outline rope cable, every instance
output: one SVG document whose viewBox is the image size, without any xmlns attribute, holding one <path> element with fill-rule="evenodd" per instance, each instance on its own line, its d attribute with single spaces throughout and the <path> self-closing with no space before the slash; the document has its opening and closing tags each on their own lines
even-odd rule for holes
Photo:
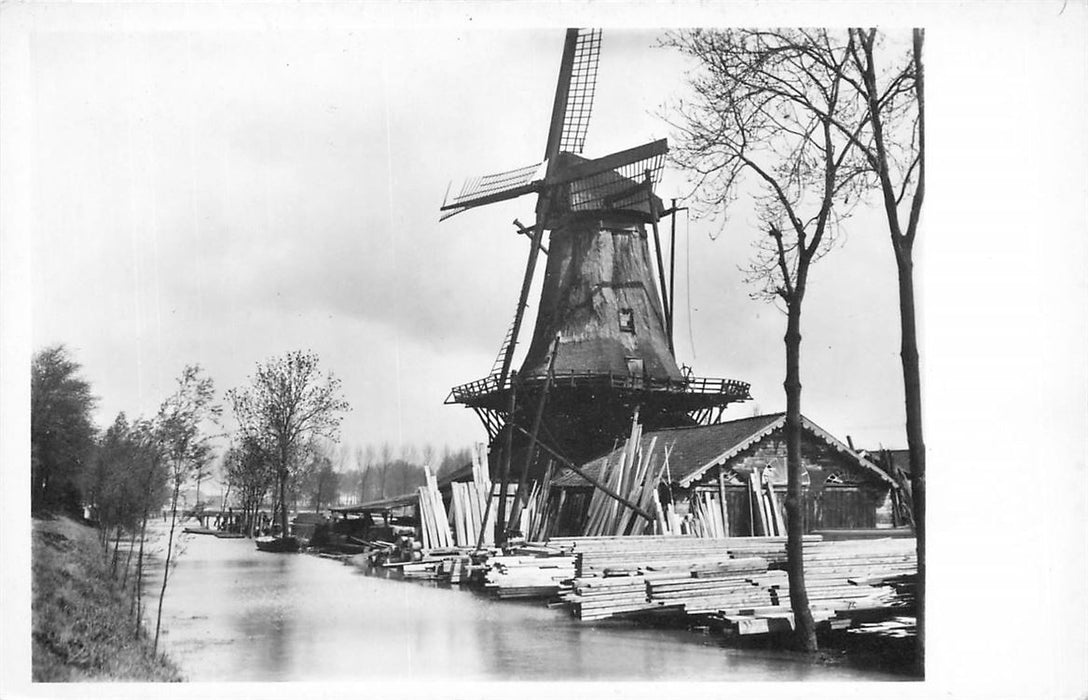
<svg viewBox="0 0 1088 700">
<path fill-rule="evenodd" d="M 688 331 L 693 363 L 697 360 L 693 330 L 691 296 L 690 251 L 691 246 L 690 225 L 690 210 L 685 210 L 685 261 L 686 267 L 685 276 Z"/>
</svg>

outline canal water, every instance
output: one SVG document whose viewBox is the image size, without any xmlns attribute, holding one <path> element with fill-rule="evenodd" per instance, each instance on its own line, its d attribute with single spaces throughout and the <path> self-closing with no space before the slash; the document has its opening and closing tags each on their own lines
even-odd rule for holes
<svg viewBox="0 0 1088 700">
<path fill-rule="evenodd" d="M 816 665 L 777 651 L 727 648 L 713 635 L 683 630 L 647 628 L 626 621 L 579 622 L 562 609 L 551 609 L 538 602 L 497 601 L 465 589 L 370 576 L 339 561 L 303 554 L 272 554 L 257 551 L 251 540 L 186 535 L 171 575 L 164 604 L 162 646 L 190 681 L 513 680 L 654 680 L 691 681 L 902 680 L 895 676 L 841 666 Z M 157 596 L 161 571 L 149 572 L 147 594 Z"/>
</svg>

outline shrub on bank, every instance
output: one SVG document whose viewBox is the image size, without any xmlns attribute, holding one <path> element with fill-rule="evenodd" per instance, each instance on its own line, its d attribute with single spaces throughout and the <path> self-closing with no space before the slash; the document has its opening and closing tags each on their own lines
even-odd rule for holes
<svg viewBox="0 0 1088 700">
<path fill-rule="evenodd" d="M 136 634 L 130 610 L 130 601 L 110 575 L 108 562 L 95 530 L 65 517 L 33 519 L 32 638 L 32 679 L 37 682 L 100 680 L 175 681 L 183 680 L 176 666 L 163 656 L 156 656 L 145 634 Z"/>
</svg>

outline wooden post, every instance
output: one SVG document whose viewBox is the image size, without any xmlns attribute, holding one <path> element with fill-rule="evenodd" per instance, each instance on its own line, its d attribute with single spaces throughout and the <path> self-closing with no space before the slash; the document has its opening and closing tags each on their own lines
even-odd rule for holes
<svg viewBox="0 0 1088 700">
<path fill-rule="evenodd" d="M 667 321 L 670 317 L 670 301 L 667 297 L 668 289 L 666 283 L 659 234 L 657 212 L 653 198 L 651 170 L 645 170 L 645 176 L 651 222 L 654 239 L 656 257 L 662 302 L 663 320 Z M 670 333 L 668 339 L 670 352 L 674 352 L 673 341 Z"/>
<path fill-rule="evenodd" d="M 516 373 L 513 373 L 509 391 L 510 391 L 504 451 L 503 449 L 500 476 L 500 486 L 495 535 L 495 546 L 500 546 L 506 541 L 506 517 L 507 513 L 506 506 L 510 466 L 513 448 L 513 430 L 516 406 L 516 398 L 518 379 Z"/>
<path fill-rule="evenodd" d="M 750 485 L 746 489 L 748 495 L 748 499 L 750 522 L 750 536 L 754 537 L 757 536 L 756 529 L 755 504 Z"/>
<path fill-rule="evenodd" d="M 726 502 L 726 494 L 724 472 L 724 464 L 720 464 L 718 470 L 718 484 L 720 507 L 723 526 L 723 537 L 729 537 L 729 526 Z"/>
<path fill-rule="evenodd" d="M 537 438 L 549 390 L 554 374 L 554 369 L 560 337 L 557 333 L 553 341 L 546 377 L 535 415 L 523 470 L 519 478 L 515 498 L 510 515 L 508 529 L 514 527 L 521 515 L 523 494 L 527 485 L 529 471 L 532 464 L 537 442 Z"/>
<path fill-rule="evenodd" d="M 669 311 L 667 319 L 667 333 L 671 350 L 674 346 L 673 338 L 674 332 L 675 292 L 674 288 L 675 282 L 675 260 L 676 230 L 676 216 L 677 212 L 676 199 L 672 197 L 671 202 L 671 229 L 670 252 L 669 291 Z"/>
</svg>

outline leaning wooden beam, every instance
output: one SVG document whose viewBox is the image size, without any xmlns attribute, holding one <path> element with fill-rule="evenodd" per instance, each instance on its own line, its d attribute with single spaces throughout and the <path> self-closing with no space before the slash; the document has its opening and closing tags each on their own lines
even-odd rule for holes
<svg viewBox="0 0 1088 700">
<path fill-rule="evenodd" d="M 655 518 L 644 510 L 631 502 L 600 482 L 542 441 L 537 440 L 539 447 L 547 452 L 556 460 L 586 480 L 592 485 L 645 519 L 652 522 Z M 530 435 L 529 431 L 515 423 L 511 422 L 512 426 L 526 435 Z"/>
<path fill-rule="evenodd" d="M 670 308 L 673 301 L 669 299 L 658 227 L 658 215 L 655 204 L 652 186 L 652 177 L 650 169 L 645 171 L 645 179 L 648 204 L 651 216 L 651 220 L 659 279 L 662 304 L 663 318 L 668 330 L 668 341 L 670 353 L 675 353 L 671 329 L 671 322 L 672 314 Z"/>
<path fill-rule="evenodd" d="M 492 506 L 492 502 L 494 497 L 494 486 L 489 480 L 487 483 L 488 495 L 481 523 L 478 537 L 475 549 L 478 551 L 482 549 Z"/>
<path fill-rule="evenodd" d="M 552 345 L 546 378 L 538 403 L 534 419 L 524 466 L 518 481 L 514 502 L 511 508 L 508 529 L 518 522 L 521 514 L 522 506 L 522 500 L 528 480 L 528 475 L 534 460 L 538 435 L 548 395 L 554 376 L 554 369 L 560 337 L 557 333 Z"/>
<path fill-rule="evenodd" d="M 507 489 L 509 478 L 510 465 L 513 449 L 513 418 L 515 414 L 517 387 L 517 379 L 515 375 L 510 387 L 508 415 L 510 423 L 506 430 L 501 462 L 500 497 L 497 511 L 498 515 L 495 534 L 495 545 L 500 546 L 507 540 Z"/>
</svg>

